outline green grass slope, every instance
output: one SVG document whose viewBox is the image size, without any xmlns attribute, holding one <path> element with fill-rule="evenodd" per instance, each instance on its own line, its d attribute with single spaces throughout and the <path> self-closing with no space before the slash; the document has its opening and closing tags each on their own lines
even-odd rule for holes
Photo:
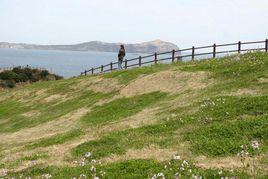
<svg viewBox="0 0 268 179">
<path fill-rule="evenodd" d="M 0 92 L 0 177 L 5 178 L 73 178 L 164 178 L 201 178 L 219 178 L 223 177 L 250 178 L 268 178 L 268 53 L 252 52 L 241 55 L 230 56 L 222 58 L 190 62 L 179 62 L 172 64 L 159 64 L 148 67 L 134 69 L 95 76 L 86 76 L 57 81 L 41 82 Z"/>
</svg>

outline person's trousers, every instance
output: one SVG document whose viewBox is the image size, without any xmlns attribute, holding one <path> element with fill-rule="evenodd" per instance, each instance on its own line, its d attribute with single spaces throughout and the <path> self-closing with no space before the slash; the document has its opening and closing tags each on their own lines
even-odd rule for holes
<svg viewBox="0 0 268 179">
<path fill-rule="evenodd" d="M 121 70 L 123 69 L 122 64 L 123 64 L 123 60 L 119 60 L 118 63 L 118 69 Z"/>
</svg>

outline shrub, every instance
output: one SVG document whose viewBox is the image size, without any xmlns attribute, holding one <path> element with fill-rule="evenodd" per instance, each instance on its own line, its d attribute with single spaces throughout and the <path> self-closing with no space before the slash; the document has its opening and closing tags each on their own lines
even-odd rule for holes
<svg viewBox="0 0 268 179">
<path fill-rule="evenodd" d="M 0 87 L 5 88 L 14 88 L 16 83 L 29 82 L 31 83 L 39 81 L 42 81 L 59 80 L 64 78 L 58 75 L 52 74 L 51 74 L 46 70 L 34 69 L 27 66 L 28 67 L 23 68 L 19 66 L 14 68 L 10 71 L 5 71 L 0 73 Z"/>
</svg>

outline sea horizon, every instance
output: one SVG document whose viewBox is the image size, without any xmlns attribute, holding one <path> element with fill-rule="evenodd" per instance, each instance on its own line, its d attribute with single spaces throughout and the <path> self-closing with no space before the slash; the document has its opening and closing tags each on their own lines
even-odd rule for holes
<svg viewBox="0 0 268 179">
<path fill-rule="evenodd" d="M 4 48 L 0 48 L 0 68 L 5 68 L 21 66 L 29 66 L 35 68 L 44 68 L 53 73 L 63 76 L 64 78 L 68 78 L 76 76 L 79 76 L 82 71 L 88 70 L 93 67 L 97 67 L 101 65 L 109 64 L 111 62 L 117 62 L 117 53 L 113 52 L 107 52 L 85 51 L 49 50 L 40 50 L 24 49 Z M 135 58 L 141 55 L 145 55 L 147 54 L 130 53 L 126 53 L 126 59 Z"/>
</svg>

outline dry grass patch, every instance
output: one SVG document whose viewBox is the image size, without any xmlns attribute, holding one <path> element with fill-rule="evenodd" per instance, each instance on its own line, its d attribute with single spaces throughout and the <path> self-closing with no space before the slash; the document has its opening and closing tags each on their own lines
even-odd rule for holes
<svg viewBox="0 0 268 179">
<path fill-rule="evenodd" d="M 15 92 L 14 91 L 15 99 L 18 99 L 19 102 L 27 103 L 28 106 L 31 106 L 32 103 L 36 101 L 38 101 L 43 98 L 47 95 L 47 91 L 46 89 L 43 89 L 35 91 L 23 90 L 19 90 Z"/>
<path fill-rule="evenodd" d="M 46 148 L 48 149 L 50 158 L 46 161 L 49 165 L 49 163 L 53 163 L 53 165 L 57 165 L 57 166 L 65 164 L 70 164 L 68 161 L 73 158 L 70 154 L 71 149 L 72 149 L 81 144 L 88 141 L 95 140 L 96 140 L 102 136 L 102 135 L 115 131 L 125 130 L 131 128 L 137 128 L 145 125 L 152 124 L 156 122 L 154 115 L 157 110 L 156 108 L 153 109 L 146 109 L 139 113 L 131 117 L 124 119 L 125 120 L 115 122 L 98 128 L 88 128 L 86 132 L 86 135 L 81 136 L 78 138 L 74 140 L 65 143 L 61 145 L 57 145 Z"/>
<path fill-rule="evenodd" d="M 160 112 L 158 107 L 155 108 L 145 109 L 142 111 L 134 115 L 124 119 L 120 121 L 113 122 L 109 124 L 103 126 L 98 130 L 100 134 L 104 133 L 111 132 L 133 128 L 137 128 L 142 126 L 154 124 L 159 121 L 158 120 L 157 116 L 155 115 Z"/>
<path fill-rule="evenodd" d="M 212 158 L 208 158 L 204 156 L 200 156 L 195 159 L 196 163 L 196 166 L 207 169 L 227 169 L 232 170 L 246 167 L 251 170 L 248 170 L 248 173 L 253 173 L 251 172 L 256 171 L 256 166 L 259 170 L 267 172 L 268 174 L 268 171 L 266 165 L 261 164 L 260 161 L 267 156 L 263 155 L 259 155 L 261 156 L 255 156 L 254 158 L 250 157 L 245 158 L 245 159 L 242 163 L 241 158 L 240 158 L 236 156 L 232 157 L 228 157 Z"/>
<path fill-rule="evenodd" d="M 210 158 L 210 159 L 204 156 L 200 156 L 195 159 L 196 163 L 197 166 L 200 167 L 208 169 L 211 168 L 216 168 L 220 169 L 222 168 L 226 168 L 230 169 L 239 168 L 243 167 L 243 163 L 241 161 L 239 157 L 230 157 L 214 158 Z"/>
<path fill-rule="evenodd" d="M 6 133 L 0 134 L 0 144 L 3 144 L 8 145 L 6 144 L 23 143 L 28 142 L 40 139 L 41 138 L 49 137 L 54 135 L 68 131 L 77 127 L 79 119 L 85 115 L 91 110 L 86 108 L 82 108 L 75 111 L 65 115 L 58 119 L 36 126 L 32 128 L 26 128 L 14 133 Z"/>
<path fill-rule="evenodd" d="M 23 114 L 22 115 L 22 116 L 27 117 L 31 118 L 29 117 L 35 117 L 40 115 L 40 112 L 35 110 L 34 111 L 30 111 Z"/>
<path fill-rule="evenodd" d="M 95 106 L 102 106 L 111 102 L 117 99 L 123 98 L 125 96 L 120 95 L 116 95 L 112 97 L 112 98 L 100 100 L 96 103 L 95 102 Z"/>
<path fill-rule="evenodd" d="M 67 95 L 57 94 L 52 95 L 50 96 L 45 98 L 44 101 L 45 102 L 47 103 L 55 101 L 60 100 L 62 101 L 67 100 Z"/>
<path fill-rule="evenodd" d="M 259 81 L 259 83 L 268 83 L 268 78 L 261 78 L 257 81 Z"/>
<path fill-rule="evenodd" d="M 170 157 L 178 153 L 176 152 L 178 151 L 171 149 L 161 149 L 155 146 L 149 146 L 149 147 L 141 149 L 131 149 L 127 150 L 126 154 L 122 155 L 114 155 L 104 158 L 101 159 L 102 162 L 107 163 L 112 163 L 134 159 L 154 159 L 161 162 L 170 160 Z"/>
<path fill-rule="evenodd" d="M 72 89 L 86 89 L 91 90 L 97 93 L 99 92 L 102 93 L 109 93 L 114 92 L 119 90 L 122 86 L 118 81 L 117 79 L 109 78 L 109 79 L 101 77 L 102 76 L 98 76 L 94 77 L 81 79 L 79 83 L 72 87 Z"/>
<path fill-rule="evenodd" d="M 243 88 L 241 89 L 239 89 L 235 91 L 233 91 L 228 95 L 232 96 L 236 96 L 249 95 L 262 95 L 262 92 L 258 89 Z"/>
<path fill-rule="evenodd" d="M 204 72 L 197 72 L 193 73 L 193 72 L 171 71 L 162 71 L 157 73 L 156 73 L 142 77 L 139 78 L 132 82 L 121 90 L 120 93 L 122 96 L 129 97 L 138 95 L 152 92 L 157 91 L 165 92 L 174 94 L 180 92 L 178 93 L 182 93 L 188 90 L 192 90 L 201 89 L 207 87 L 210 82 L 211 84 L 211 80 L 208 80 L 208 73 Z"/>
<path fill-rule="evenodd" d="M 86 131 L 86 135 L 83 135 L 75 139 L 62 144 L 25 151 L 19 151 L 20 147 L 12 148 L 14 149 L 5 152 L 5 158 L 1 161 L 8 163 L 15 161 L 24 156 L 28 156 L 35 153 L 42 152 L 48 152 L 48 158 L 44 159 L 40 159 L 36 161 L 38 165 L 39 164 L 61 166 L 68 165 L 72 165 L 71 162 L 73 158 L 70 153 L 70 150 L 83 143 L 91 140 L 95 140 L 99 138 L 104 134 L 115 131 L 125 130 L 131 128 L 137 128 L 146 125 L 157 123 L 156 112 L 159 112 L 157 107 L 152 109 L 146 109 L 140 112 L 133 116 L 126 118 L 123 120 L 115 122 L 96 128 L 88 128 Z M 24 139 L 19 142 L 28 142 L 48 137 L 66 132 L 77 126 L 75 122 L 79 119 L 89 111 L 88 109 L 80 109 L 75 112 L 67 115 L 56 121 L 52 121 L 42 125 L 15 133 L 10 136 L 3 141 L 5 144 L 8 140 L 11 143 L 18 142 L 19 138 Z M 29 162 L 25 161 L 26 162 L 20 163 L 16 168 L 16 172 L 30 167 Z M 4 138 L 4 136 L 0 136 L 0 138 Z"/>
</svg>

